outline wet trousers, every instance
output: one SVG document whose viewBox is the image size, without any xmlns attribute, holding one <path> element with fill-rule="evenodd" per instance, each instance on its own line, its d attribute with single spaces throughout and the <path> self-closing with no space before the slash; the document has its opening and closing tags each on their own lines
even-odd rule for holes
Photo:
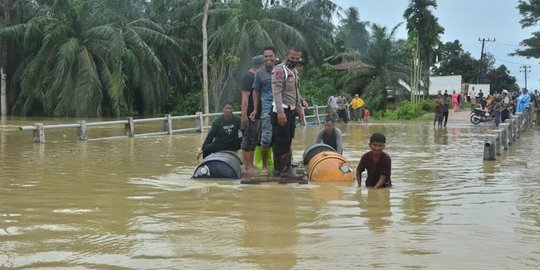
<svg viewBox="0 0 540 270">
<path fill-rule="evenodd" d="M 291 149 L 292 139 L 294 138 L 296 125 L 295 120 L 295 114 L 292 110 L 285 109 L 284 112 L 287 119 L 287 123 L 283 126 L 279 125 L 277 118 L 277 113 L 272 112 L 271 116 L 272 130 L 272 139 L 273 143 L 272 148 L 274 160 L 274 166 L 275 170 L 281 173 L 287 172 L 291 164 L 292 158 Z"/>
</svg>

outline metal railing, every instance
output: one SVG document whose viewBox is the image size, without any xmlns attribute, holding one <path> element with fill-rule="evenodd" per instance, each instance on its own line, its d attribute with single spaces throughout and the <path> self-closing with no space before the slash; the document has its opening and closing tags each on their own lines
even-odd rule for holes
<svg viewBox="0 0 540 270">
<path fill-rule="evenodd" d="M 45 125 L 42 123 L 35 123 L 30 126 L 22 126 L 18 128 L 22 131 L 33 131 L 33 142 L 38 143 L 45 143 L 45 130 L 66 129 L 76 128 L 77 139 L 82 141 L 140 137 L 150 136 L 171 135 L 175 133 L 186 132 L 201 132 L 205 129 L 212 127 L 205 124 L 205 119 L 222 115 L 222 113 L 216 113 L 204 114 L 198 111 L 195 115 L 173 116 L 169 114 L 162 117 L 135 119 L 129 117 L 123 120 L 92 122 L 88 122 L 85 120 L 78 121 L 77 123 Z M 96 138 L 88 138 L 88 130 L 90 127 L 123 126 L 126 135 Z M 321 124 L 321 118 L 328 115 L 326 111 L 327 106 L 321 106 L 315 105 L 305 109 L 306 115 L 302 124 L 305 125 L 308 123 L 308 119 L 314 119 L 314 123 Z M 155 122 L 162 122 L 162 130 L 135 134 L 135 125 L 138 124 L 152 123 Z M 196 120 L 196 127 L 191 127 L 174 129 L 173 124 L 173 120 Z M 238 116 L 241 112 L 234 112 Z M 325 113 L 321 113 L 321 109 L 324 110 Z M 313 113 L 308 115 L 308 111 Z"/>
</svg>

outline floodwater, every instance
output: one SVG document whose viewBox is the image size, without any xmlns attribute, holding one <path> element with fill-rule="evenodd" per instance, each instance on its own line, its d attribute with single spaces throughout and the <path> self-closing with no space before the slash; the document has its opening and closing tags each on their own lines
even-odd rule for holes
<svg viewBox="0 0 540 270">
<path fill-rule="evenodd" d="M 540 269 L 540 129 L 535 127 L 526 132 L 497 162 L 483 162 L 482 134 L 487 127 L 474 128 L 469 124 L 450 123 L 448 128 L 435 130 L 429 122 L 341 125 L 344 135 L 344 155 L 356 166 L 362 153 L 366 151 L 369 134 L 382 131 L 387 136 L 387 152 L 392 156 L 394 188 L 375 190 L 360 188 L 355 183 L 335 184 L 242 185 L 237 181 L 194 181 L 190 177 L 197 163 L 194 157 L 206 134 L 192 133 L 169 136 L 82 142 L 74 141 L 74 130 L 46 131 L 46 144 L 32 144 L 32 133 L 15 130 L 16 126 L 31 124 L 30 120 L 9 119 L 2 122 L 0 129 L 0 268 L 39 269 L 350 269 Z M 300 160 L 304 149 L 311 144 L 320 126 L 298 127 L 293 152 L 295 160 Z M 93 136 L 117 131 L 98 129 L 90 131 Z"/>
</svg>

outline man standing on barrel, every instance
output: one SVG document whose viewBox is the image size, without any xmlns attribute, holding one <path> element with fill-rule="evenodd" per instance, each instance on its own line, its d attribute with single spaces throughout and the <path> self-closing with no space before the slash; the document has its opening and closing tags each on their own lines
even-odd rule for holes
<svg viewBox="0 0 540 270">
<path fill-rule="evenodd" d="M 274 67 L 272 74 L 272 88 L 274 103 L 271 119 L 272 123 L 273 147 L 272 147 L 274 158 L 275 175 L 284 179 L 299 179 L 298 175 L 291 171 L 291 144 L 294 137 L 296 124 L 294 116 L 298 115 L 301 122 L 304 120 L 304 111 L 301 102 L 302 99 L 298 88 L 299 82 L 298 75 L 295 66 L 299 63 L 301 56 L 301 49 L 295 45 L 290 45 L 284 62 Z"/>
</svg>

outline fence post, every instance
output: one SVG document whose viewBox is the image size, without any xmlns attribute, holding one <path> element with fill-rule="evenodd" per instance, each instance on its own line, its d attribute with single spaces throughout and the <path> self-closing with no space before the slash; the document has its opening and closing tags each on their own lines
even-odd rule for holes
<svg viewBox="0 0 540 270">
<path fill-rule="evenodd" d="M 125 127 L 126 135 L 129 137 L 134 137 L 135 132 L 134 127 L 133 117 L 129 117 L 125 120 L 127 120 L 127 124 L 126 122 Z"/>
<path fill-rule="evenodd" d="M 532 106 L 528 109 L 526 117 L 527 121 L 527 130 L 532 124 L 532 120 L 533 110 L 533 106 L 531 105 Z"/>
<path fill-rule="evenodd" d="M 509 144 L 508 135 L 509 125 L 506 123 L 502 123 L 500 124 L 501 130 L 501 138 L 500 136 L 501 142 L 501 147 L 504 149 L 502 150 L 507 150 L 508 148 L 508 142 Z"/>
<path fill-rule="evenodd" d="M 37 129 L 33 131 L 33 142 L 36 143 L 44 143 L 45 141 L 45 135 L 44 130 L 43 123 L 35 123 L 34 126 Z"/>
<path fill-rule="evenodd" d="M 80 126 L 78 127 L 77 128 L 77 138 L 82 141 L 87 141 L 88 139 L 87 134 L 86 121 L 84 120 L 80 120 L 82 121 L 79 121 Z"/>
<path fill-rule="evenodd" d="M 204 123 L 203 114 L 202 112 L 197 112 L 196 115 L 197 115 L 198 123 L 198 132 L 202 132 L 204 127 Z"/>
<path fill-rule="evenodd" d="M 514 126 L 514 131 L 513 129 L 514 137 L 513 135 L 514 140 L 517 140 L 519 138 L 520 120 L 519 116 L 518 115 L 514 115 L 513 114 L 512 119 Z"/>
<path fill-rule="evenodd" d="M 166 114 L 165 116 L 166 118 L 164 122 L 163 129 L 163 131 L 166 131 L 168 135 L 171 135 L 173 132 L 172 119 L 170 114 Z"/>
<path fill-rule="evenodd" d="M 501 132 L 499 129 L 496 133 L 495 143 L 495 147 L 496 153 L 497 155 L 501 155 L 502 151 L 501 150 Z"/>
<path fill-rule="evenodd" d="M 318 105 L 314 105 L 314 111 L 316 119 L 317 126 L 318 125 L 320 125 L 320 121 L 319 110 Z"/>
<path fill-rule="evenodd" d="M 484 142 L 484 160 L 496 160 L 496 144 L 495 146 L 496 141 L 496 137 L 492 136 L 487 136 Z"/>
</svg>

